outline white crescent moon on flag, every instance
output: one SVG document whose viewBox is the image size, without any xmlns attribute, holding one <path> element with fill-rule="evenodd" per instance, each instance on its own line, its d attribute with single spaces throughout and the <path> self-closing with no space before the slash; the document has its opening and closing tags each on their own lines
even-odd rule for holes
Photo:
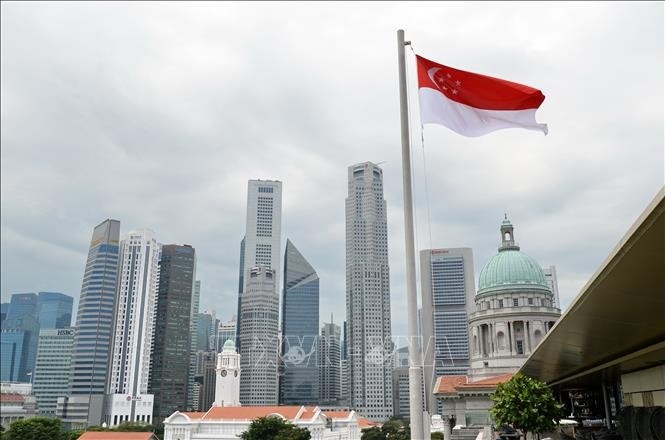
<svg viewBox="0 0 665 440">
<path fill-rule="evenodd" d="M 428 70 L 427 73 L 432 82 L 438 87 L 436 88 L 440 88 L 435 79 L 434 78 L 435 73 L 439 70 L 441 70 L 441 68 L 437 67 L 435 67 Z"/>
</svg>

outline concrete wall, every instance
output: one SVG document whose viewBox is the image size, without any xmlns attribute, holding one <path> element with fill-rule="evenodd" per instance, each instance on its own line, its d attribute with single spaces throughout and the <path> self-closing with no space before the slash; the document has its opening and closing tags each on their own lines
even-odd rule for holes
<svg viewBox="0 0 665 440">
<path fill-rule="evenodd" d="M 638 407 L 661 406 L 665 406 L 665 365 L 660 366 L 638 371 L 622 375 L 621 379 L 624 397 L 624 401 L 626 406 L 632 405 Z"/>
</svg>

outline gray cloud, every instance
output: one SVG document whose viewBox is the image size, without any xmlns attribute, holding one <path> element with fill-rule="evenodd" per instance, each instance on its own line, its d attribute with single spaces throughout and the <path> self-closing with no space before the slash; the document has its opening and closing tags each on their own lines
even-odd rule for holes
<svg viewBox="0 0 665 440">
<path fill-rule="evenodd" d="M 521 248 L 544 265 L 556 264 L 564 306 L 569 303 L 663 184 L 663 4 L 553 3 L 313 3 L 2 3 L 1 90 L 2 300 L 20 291 L 55 290 L 78 295 L 92 226 L 107 217 L 120 219 L 123 231 L 150 226 L 164 243 L 190 243 L 197 249 L 203 308 L 214 308 L 223 319 L 235 313 L 239 243 L 244 231 L 247 179 L 270 178 L 284 181 L 283 236 L 291 238 L 321 276 L 321 320 L 333 312 L 338 323 L 344 317 L 344 205 L 347 165 L 368 160 L 383 163 L 389 222 L 394 334 L 405 334 L 404 253 L 395 30 L 405 28 L 416 52 L 445 64 L 540 87 L 547 97 L 537 118 L 550 124 L 550 136 L 511 129 L 467 140 L 437 125 L 424 128 L 428 192 L 425 187 L 415 89 L 411 94 L 418 235 L 419 247 L 472 246 L 477 274 L 499 244 L 498 226 L 505 211 L 513 221 Z"/>
</svg>

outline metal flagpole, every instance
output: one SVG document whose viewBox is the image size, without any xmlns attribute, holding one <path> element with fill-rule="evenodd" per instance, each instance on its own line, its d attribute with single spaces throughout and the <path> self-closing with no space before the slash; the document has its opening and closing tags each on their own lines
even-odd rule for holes
<svg viewBox="0 0 665 440">
<path fill-rule="evenodd" d="M 407 316 L 409 347 L 409 387 L 410 409 L 410 427 L 412 440 L 425 440 L 423 421 L 422 402 L 421 358 L 418 344 L 416 280 L 415 275 L 415 258 L 413 212 L 409 131 L 408 120 L 405 60 L 405 46 L 411 42 L 404 42 L 404 30 L 397 30 L 399 77 L 401 134 L 404 209 L 407 290 Z"/>
</svg>

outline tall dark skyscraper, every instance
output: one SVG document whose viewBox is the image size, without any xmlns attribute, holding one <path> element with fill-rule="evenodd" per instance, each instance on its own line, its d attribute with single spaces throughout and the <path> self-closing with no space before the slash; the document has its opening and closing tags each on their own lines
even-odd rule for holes
<svg viewBox="0 0 665 440">
<path fill-rule="evenodd" d="M 149 384 L 149 393 L 154 394 L 153 421 L 158 424 L 176 411 L 186 408 L 187 402 L 190 347 L 191 339 L 189 333 L 182 329 L 190 329 L 190 322 L 196 261 L 195 251 L 191 246 L 163 245 L 162 250 L 159 274 L 153 351 L 152 356 L 152 367 Z"/>
<path fill-rule="evenodd" d="M 70 397 L 58 400 L 58 417 L 80 423 L 100 424 L 109 364 L 110 350 L 114 324 L 113 319 L 118 273 L 119 237 L 120 221 L 107 219 L 95 227 L 92 236 L 84 273 L 78 308 L 69 383 Z"/>
<path fill-rule="evenodd" d="M 319 396 L 318 337 L 319 313 L 319 278 L 315 270 L 302 255 L 291 241 L 287 239 L 284 264 L 284 285 L 282 307 L 282 345 L 281 349 L 283 374 L 280 381 L 280 403 L 291 405 L 314 404 L 318 403 Z"/>
<path fill-rule="evenodd" d="M 62 329 L 71 325 L 73 301 L 73 297 L 57 292 L 39 292 L 37 300 L 37 312 L 38 320 L 42 329 Z"/>
</svg>

